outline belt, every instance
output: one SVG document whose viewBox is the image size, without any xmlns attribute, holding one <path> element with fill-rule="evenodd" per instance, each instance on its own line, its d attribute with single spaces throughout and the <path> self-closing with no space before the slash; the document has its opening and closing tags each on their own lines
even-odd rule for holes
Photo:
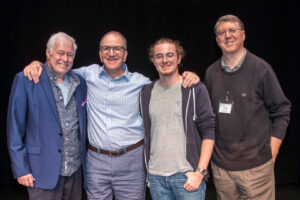
<svg viewBox="0 0 300 200">
<path fill-rule="evenodd" d="M 88 148 L 93 151 L 101 154 L 104 154 L 112 156 L 119 156 L 125 154 L 125 153 L 135 149 L 139 147 L 144 144 L 144 140 L 143 139 L 138 142 L 129 146 L 128 146 L 125 148 L 119 150 L 111 151 L 100 149 L 99 149 L 95 147 L 90 144 L 88 144 Z"/>
</svg>

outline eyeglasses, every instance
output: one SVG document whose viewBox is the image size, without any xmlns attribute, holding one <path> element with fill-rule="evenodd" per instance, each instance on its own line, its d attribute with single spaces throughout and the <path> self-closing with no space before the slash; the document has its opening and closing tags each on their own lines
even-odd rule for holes
<svg viewBox="0 0 300 200">
<path fill-rule="evenodd" d="M 100 46 L 100 50 L 105 54 L 109 53 L 111 49 L 112 49 L 114 53 L 119 54 L 124 50 L 126 50 L 126 48 L 122 46 Z"/>
<path fill-rule="evenodd" d="M 238 30 L 243 30 L 241 29 L 234 29 L 232 28 L 230 29 L 217 32 L 217 36 L 224 36 L 227 32 L 231 34 L 235 34 Z"/>
<path fill-rule="evenodd" d="M 153 57 L 157 60 L 162 60 L 164 56 L 165 57 L 169 59 L 174 57 L 175 55 L 175 53 L 168 53 L 164 55 L 162 54 L 158 54 Z"/>
</svg>

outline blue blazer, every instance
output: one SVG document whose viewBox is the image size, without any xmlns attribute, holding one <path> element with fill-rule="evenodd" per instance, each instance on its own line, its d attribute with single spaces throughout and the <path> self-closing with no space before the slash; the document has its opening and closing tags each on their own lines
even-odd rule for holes
<svg viewBox="0 0 300 200">
<path fill-rule="evenodd" d="M 51 84 L 44 65 L 43 66 L 43 71 L 41 75 L 39 83 L 36 84 L 26 78 L 22 72 L 18 73 L 14 79 L 9 101 L 7 120 L 7 143 L 13 170 L 14 179 L 31 173 L 35 179 L 34 187 L 45 189 L 52 189 L 56 186 L 59 176 L 61 167 L 63 143 L 62 129 L 58 113 L 55 99 L 52 91 Z M 80 82 L 74 93 L 79 120 L 83 168 L 85 168 L 84 161 L 86 150 L 86 105 L 81 105 L 86 99 L 86 82 L 79 76 Z"/>
</svg>

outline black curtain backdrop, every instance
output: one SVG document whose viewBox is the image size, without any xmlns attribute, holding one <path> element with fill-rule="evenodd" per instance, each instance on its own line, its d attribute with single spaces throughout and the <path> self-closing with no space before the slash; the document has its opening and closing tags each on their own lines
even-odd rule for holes
<svg viewBox="0 0 300 200">
<path fill-rule="evenodd" d="M 6 145 L 6 116 L 9 93 L 14 75 L 22 69 L 33 60 L 45 61 L 46 42 L 52 33 L 63 31 L 75 37 L 79 47 L 74 64 L 74 68 L 99 62 L 98 50 L 100 37 L 109 30 L 116 30 L 122 32 L 127 39 L 129 55 L 127 61 L 130 71 L 137 71 L 149 77 L 153 80 L 158 77 L 155 69 L 148 60 L 147 51 L 150 44 L 160 37 L 170 37 L 181 41 L 187 53 L 181 71 L 188 70 L 196 72 L 203 81 L 206 68 L 221 56 L 221 52 L 216 44 L 213 29 L 215 23 L 220 16 L 227 14 L 237 15 L 245 23 L 246 37 L 245 46 L 249 50 L 270 63 L 276 73 L 285 94 L 292 103 L 292 111 L 290 124 L 276 163 L 275 170 L 277 184 L 300 183 L 300 152 L 297 147 L 300 141 L 299 128 L 297 121 L 300 112 L 299 107 L 299 80 L 297 76 L 300 71 L 298 51 L 300 30 L 299 24 L 298 8 L 295 3 L 287 1 L 260 2 L 250 1 L 221 1 L 211 0 L 207 1 L 195 0 L 187 1 L 175 0 L 171 1 L 161 0 L 102 0 L 88 1 L 74 0 L 48 1 L 28 0 L 26 1 L 0 1 L 1 49 L 1 94 L 0 115 L 1 123 L 0 146 L 0 184 L 9 184 L 14 183 L 10 167 L 10 163 Z"/>
</svg>

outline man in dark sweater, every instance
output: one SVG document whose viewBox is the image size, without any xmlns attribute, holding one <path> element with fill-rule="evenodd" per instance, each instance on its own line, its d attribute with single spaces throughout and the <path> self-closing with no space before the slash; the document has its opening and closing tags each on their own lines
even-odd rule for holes
<svg viewBox="0 0 300 200">
<path fill-rule="evenodd" d="M 275 74 L 270 66 L 267 62 L 253 54 L 244 48 L 245 33 L 244 26 L 240 19 L 232 15 L 225 15 L 218 20 L 215 26 L 216 40 L 223 53 L 222 57 L 207 69 L 205 81 L 211 98 L 213 108 L 216 115 L 216 142 L 211 165 L 218 198 L 224 200 L 247 199 L 266 200 L 275 199 L 274 163 L 287 128 L 290 116 L 290 103 L 283 93 Z"/>
</svg>

